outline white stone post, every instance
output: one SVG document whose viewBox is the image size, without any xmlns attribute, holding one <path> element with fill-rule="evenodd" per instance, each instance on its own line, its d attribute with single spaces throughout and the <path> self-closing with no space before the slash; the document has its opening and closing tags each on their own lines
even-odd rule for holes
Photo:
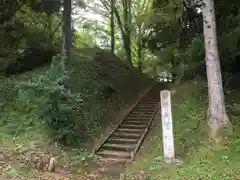
<svg viewBox="0 0 240 180">
<path fill-rule="evenodd" d="M 174 144 L 173 129 L 172 119 L 171 100 L 171 91 L 167 90 L 164 90 L 160 92 L 161 107 L 162 133 L 163 137 L 164 153 L 164 161 L 169 164 L 170 163 L 175 162 Z"/>
</svg>

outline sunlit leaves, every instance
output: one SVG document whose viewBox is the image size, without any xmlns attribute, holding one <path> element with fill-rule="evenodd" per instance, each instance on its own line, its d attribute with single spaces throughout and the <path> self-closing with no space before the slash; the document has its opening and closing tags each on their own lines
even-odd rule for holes
<svg viewBox="0 0 240 180">
<path fill-rule="evenodd" d="M 77 48 L 92 47 L 96 46 L 97 45 L 96 40 L 94 37 L 95 34 L 92 32 L 84 29 L 80 32 L 76 32 L 75 34 L 76 38 L 75 47 Z"/>
</svg>

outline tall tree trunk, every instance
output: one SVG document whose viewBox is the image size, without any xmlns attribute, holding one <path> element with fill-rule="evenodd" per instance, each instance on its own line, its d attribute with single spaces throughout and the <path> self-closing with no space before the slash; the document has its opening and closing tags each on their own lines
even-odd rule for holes
<svg viewBox="0 0 240 180">
<path fill-rule="evenodd" d="M 114 19 L 115 5 L 115 0 L 111 0 L 111 17 L 110 19 L 111 23 L 110 21 L 111 27 L 111 52 L 114 53 L 115 49 L 115 34 L 114 27 L 115 27 L 114 23 Z"/>
<path fill-rule="evenodd" d="M 209 102 L 208 117 L 209 133 L 211 140 L 217 144 L 222 143 L 224 139 L 228 134 L 232 132 L 232 126 L 227 114 L 225 104 L 223 89 L 221 73 L 219 57 L 218 50 L 217 41 L 216 28 L 216 24 L 214 8 L 214 4 L 213 0 L 203 0 L 203 22 L 204 30 L 205 52 L 205 57 L 207 73 L 208 87 L 208 94 Z"/>
<path fill-rule="evenodd" d="M 130 27 L 131 25 L 131 0 L 123 0 L 124 16 L 124 26 L 123 41 L 126 60 L 128 61 L 130 67 L 134 66 L 133 65 L 132 63 L 131 50 L 131 39 L 130 35 L 131 31 Z"/>
<path fill-rule="evenodd" d="M 63 7 L 64 7 L 63 14 L 63 24 L 62 41 L 62 54 L 66 59 L 66 63 L 69 63 L 70 61 L 71 56 L 72 38 L 71 21 L 72 3 L 72 1 L 70 0 L 64 0 Z"/>
<path fill-rule="evenodd" d="M 128 33 L 127 31 L 128 35 L 128 59 L 130 63 L 131 67 L 133 65 L 132 62 L 132 50 L 131 46 L 132 48 L 131 44 L 132 45 L 131 39 L 132 23 L 131 25 L 132 21 L 132 10 L 131 12 L 132 7 L 131 9 L 132 4 L 132 0 L 128 0 L 127 3 L 128 1 L 128 21 L 127 25 L 128 23 L 127 29 Z"/>
</svg>

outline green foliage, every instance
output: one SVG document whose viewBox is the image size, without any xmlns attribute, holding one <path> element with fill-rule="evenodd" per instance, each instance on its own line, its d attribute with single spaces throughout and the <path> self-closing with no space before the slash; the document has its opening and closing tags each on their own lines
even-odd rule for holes
<svg viewBox="0 0 240 180">
<path fill-rule="evenodd" d="M 192 41 L 186 50 L 183 51 L 180 56 L 181 63 L 183 64 L 184 68 L 182 69 L 184 77 L 187 78 L 192 78 L 196 76 L 198 74 L 202 75 L 204 72 L 202 68 L 202 63 L 205 61 L 204 56 L 205 54 L 203 37 L 200 35 L 192 39 Z"/>
<path fill-rule="evenodd" d="M 204 49 L 203 38 L 200 36 L 196 36 L 198 37 L 193 38 L 191 43 L 186 49 L 182 50 L 178 48 L 177 48 L 175 44 L 169 44 L 168 46 L 157 51 L 155 53 L 157 56 L 156 64 L 155 64 L 157 71 L 157 73 L 161 73 L 163 71 L 170 71 L 175 73 L 181 78 L 187 78 L 185 77 L 191 78 L 195 77 L 195 76 L 198 72 L 202 70 L 201 62 L 205 61 L 204 60 Z"/>
<path fill-rule="evenodd" d="M 95 45 L 97 44 L 96 41 L 94 34 L 94 33 L 91 32 L 91 31 L 83 29 L 81 32 L 75 32 L 75 39 L 76 37 L 75 44 L 74 42 L 75 47 L 79 49 L 79 48 L 92 47 L 92 48 L 97 46 Z"/>
<path fill-rule="evenodd" d="M 20 99 L 26 103 L 21 103 L 23 109 L 30 111 L 34 111 L 37 117 L 41 118 L 45 125 L 48 129 L 49 134 L 53 136 L 53 140 L 54 139 L 66 145 L 70 145 L 76 144 L 76 139 L 80 138 L 81 127 L 79 123 L 80 121 L 76 119 L 74 112 L 81 112 L 81 104 L 82 100 L 78 94 L 72 94 L 66 87 L 66 82 L 69 78 L 69 76 L 65 69 L 64 60 L 61 56 L 57 56 L 53 58 L 53 59 L 49 70 L 35 82 L 26 82 L 19 85 L 20 90 L 19 91 Z M 73 102 L 75 102 L 75 107 L 73 103 Z"/>
<path fill-rule="evenodd" d="M 227 65 L 231 64 L 240 53 L 239 46 L 240 48 L 240 42 L 239 44 L 240 38 L 240 28 L 237 26 L 229 32 L 225 32 L 221 35 L 219 39 L 220 43 L 220 55 L 221 61 L 222 63 Z"/>
<path fill-rule="evenodd" d="M 202 23 L 202 15 L 196 12 L 196 7 L 199 6 L 198 1 L 194 1 L 188 2 L 175 0 L 173 1 L 154 1 L 152 6 L 149 10 L 138 15 L 136 23 L 143 24 L 147 27 L 151 27 L 148 34 L 146 37 L 148 44 L 148 48 L 152 50 L 157 57 L 157 62 L 155 63 L 156 69 L 167 69 L 176 72 L 181 77 L 188 78 L 192 78 L 197 75 L 206 75 L 204 60 L 204 47 Z M 216 8 L 217 16 L 216 16 L 219 50 L 220 57 L 224 80 L 228 82 L 230 76 L 238 70 L 232 70 L 237 66 L 236 58 L 239 54 L 240 41 L 239 32 L 239 9 L 231 3 L 224 8 L 221 4 L 226 1 L 224 0 L 220 3 L 216 3 Z M 145 66 L 144 68 L 148 69 L 150 68 Z"/>
<path fill-rule="evenodd" d="M 30 8 L 23 4 L 23 5 L 19 7 L 18 11 L 16 11 L 15 16 L 10 19 L 3 28 L 2 31 L 4 39 L 1 44 L 0 51 L 0 65 L 1 63 L 0 71 L 9 74 L 13 74 L 20 69 L 26 69 L 30 70 L 34 68 L 44 64 L 51 61 L 52 55 L 59 52 L 60 46 L 56 45 L 59 43 L 59 29 L 59 22 L 58 15 L 49 16 L 43 13 L 38 14 L 38 13 L 33 12 Z M 35 60 L 36 61 L 32 61 L 32 57 L 33 55 L 37 56 Z M 39 57 L 39 53 L 43 55 L 43 57 Z M 55 52 L 55 53 L 51 54 L 50 51 Z M 35 49 L 30 51 L 29 49 Z M 46 56 L 44 55 L 49 54 Z"/>
</svg>

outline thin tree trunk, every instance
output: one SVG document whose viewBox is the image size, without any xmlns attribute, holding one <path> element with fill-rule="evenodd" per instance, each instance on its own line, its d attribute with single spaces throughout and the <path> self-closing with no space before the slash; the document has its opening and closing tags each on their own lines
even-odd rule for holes
<svg viewBox="0 0 240 180">
<path fill-rule="evenodd" d="M 214 8 L 214 4 L 213 0 L 203 0 L 203 23 L 204 29 L 205 51 L 205 57 L 207 73 L 208 87 L 209 106 L 208 113 L 208 117 L 209 133 L 211 140 L 218 144 L 223 142 L 225 136 L 232 132 L 232 126 L 229 120 L 226 110 L 224 97 L 222 81 L 220 65 L 218 50 L 217 44 L 216 25 Z"/>
<path fill-rule="evenodd" d="M 116 18 L 118 25 L 119 29 L 120 29 L 123 41 L 123 46 L 126 60 L 131 68 L 133 65 L 132 66 L 131 53 L 131 45 L 130 48 L 130 53 L 129 52 L 129 43 L 132 43 L 130 42 L 129 41 L 128 33 L 127 29 L 126 22 L 128 23 L 128 12 L 127 7 L 124 2 L 123 4 L 124 12 L 124 25 L 122 22 L 118 11 L 115 7 L 115 12 Z M 130 55 L 130 59 L 129 57 L 129 53 Z"/>
<path fill-rule="evenodd" d="M 140 71 L 141 73 L 142 71 L 142 41 L 141 37 L 138 37 L 137 53 L 137 58 L 138 62 L 137 60 L 138 64 L 138 68 Z"/>
<path fill-rule="evenodd" d="M 111 52 L 114 53 L 115 49 L 115 34 L 114 27 L 115 27 L 114 23 L 114 19 L 115 5 L 115 0 L 111 0 L 111 19 L 110 17 L 111 21 L 110 24 L 111 22 Z"/>
<path fill-rule="evenodd" d="M 123 0 L 124 16 L 124 31 L 123 38 L 124 44 L 123 42 L 124 46 L 125 56 L 126 60 L 130 63 L 128 64 L 131 65 L 131 62 L 129 60 L 129 51 L 128 53 L 129 48 L 128 47 L 129 45 L 128 38 L 129 40 L 128 35 L 128 4 L 127 0 Z"/>
<path fill-rule="evenodd" d="M 131 31 L 132 24 L 131 26 L 132 20 L 132 10 L 131 12 L 132 7 L 131 9 L 132 4 L 132 0 L 128 0 L 127 3 L 128 1 L 127 7 L 128 5 L 128 21 L 127 25 L 128 23 L 127 29 L 128 33 L 127 31 L 128 35 L 128 59 L 130 63 L 131 67 L 133 65 L 132 62 L 132 53 L 131 44 L 132 46 L 131 39 L 131 33 L 132 29 Z"/>
<path fill-rule="evenodd" d="M 66 61 L 67 65 L 70 61 L 71 56 L 72 38 L 71 21 L 72 4 L 71 0 L 64 0 L 63 8 L 64 6 L 63 15 L 63 24 L 62 41 L 62 54 L 66 59 Z"/>
<path fill-rule="evenodd" d="M 52 32 L 50 36 L 50 37 L 52 40 L 56 32 L 60 29 L 63 22 L 62 19 L 53 31 L 52 29 Z"/>
</svg>

